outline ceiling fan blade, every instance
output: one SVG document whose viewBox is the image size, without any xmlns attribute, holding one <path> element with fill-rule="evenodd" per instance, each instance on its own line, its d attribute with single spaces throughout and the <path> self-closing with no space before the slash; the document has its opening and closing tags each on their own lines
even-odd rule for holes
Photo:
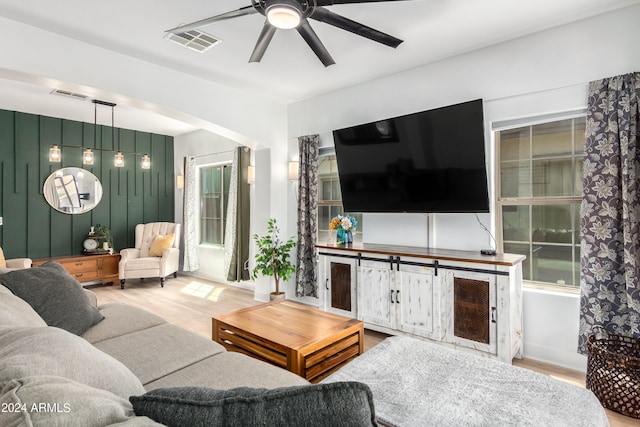
<svg viewBox="0 0 640 427">
<path fill-rule="evenodd" d="M 258 12 L 252 5 L 250 5 L 237 10 L 225 13 L 187 24 L 176 27 L 165 31 L 169 33 L 182 33 L 208 25 L 214 22 L 220 21 L 237 17 L 254 14 Z"/>
<path fill-rule="evenodd" d="M 335 62 L 326 48 L 322 43 L 317 35 L 310 25 L 307 19 L 303 19 L 300 23 L 300 25 L 296 28 L 299 33 L 318 57 L 325 67 L 335 64 Z"/>
<path fill-rule="evenodd" d="M 385 45 L 395 48 L 404 41 L 397 38 L 337 14 L 323 7 L 316 7 L 316 8 L 310 18 L 342 29 Z"/>
<path fill-rule="evenodd" d="M 407 1 L 405 0 L 316 0 L 316 5 L 319 6 L 330 6 L 336 4 L 346 4 L 365 3 L 378 2 L 401 1 Z"/>
<path fill-rule="evenodd" d="M 257 42 L 255 46 L 251 56 L 248 62 L 260 62 L 271 40 L 277 29 L 276 27 L 270 24 L 267 19 L 264 25 Z"/>
</svg>

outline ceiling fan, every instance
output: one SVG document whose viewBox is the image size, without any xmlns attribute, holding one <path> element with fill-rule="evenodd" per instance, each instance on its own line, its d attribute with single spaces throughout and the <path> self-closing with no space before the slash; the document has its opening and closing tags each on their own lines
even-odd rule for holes
<svg viewBox="0 0 640 427">
<path fill-rule="evenodd" d="M 404 41 L 344 17 L 331 11 L 324 7 L 339 4 L 365 3 L 383 1 L 396 1 L 394 0 L 251 0 L 251 5 L 245 7 L 174 28 L 166 31 L 170 33 L 183 33 L 219 21 L 259 13 L 267 17 L 251 56 L 248 62 L 260 62 L 271 40 L 277 29 L 291 29 L 295 28 L 324 65 L 326 67 L 336 63 L 332 57 L 310 25 L 307 17 L 339 28 L 388 46 L 395 48 Z"/>
</svg>

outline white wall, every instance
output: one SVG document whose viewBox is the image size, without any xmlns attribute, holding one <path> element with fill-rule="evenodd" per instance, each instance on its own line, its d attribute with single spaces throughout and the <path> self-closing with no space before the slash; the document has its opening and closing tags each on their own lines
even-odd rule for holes
<svg viewBox="0 0 640 427">
<path fill-rule="evenodd" d="M 335 129 L 480 98 L 485 100 L 486 149 L 492 200 L 494 181 L 492 126 L 493 122 L 585 108 L 587 83 L 592 80 L 640 70 L 640 55 L 636 54 L 640 31 L 640 5 L 631 7 L 452 58 L 433 64 L 293 104 L 288 107 L 288 122 L 289 136 L 318 133 L 325 139 Z M 524 295 L 524 338 L 525 356 L 581 370 L 585 370 L 585 358 L 574 353 L 577 343 L 578 308 L 576 296 L 525 290 Z M 436 214 L 432 225 L 434 246 L 442 248 L 477 250 L 488 246 L 490 240 L 471 214 Z M 394 228 L 383 227 L 375 217 L 366 225 L 381 228 L 370 233 L 371 241 L 393 244 L 414 244 L 426 238 L 414 236 L 416 228 L 422 234 L 423 225 L 414 221 L 406 222 L 402 215 L 394 215 L 397 224 Z M 495 218 L 493 213 L 479 215 L 482 222 L 495 232 Z"/>
</svg>

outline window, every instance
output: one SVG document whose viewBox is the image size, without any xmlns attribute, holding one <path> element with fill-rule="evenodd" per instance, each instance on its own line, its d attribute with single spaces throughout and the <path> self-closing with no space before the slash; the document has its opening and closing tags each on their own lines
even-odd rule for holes
<svg viewBox="0 0 640 427">
<path fill-rule="evenodd" d="M 225 227 L 225 218 L 231 174 L 231 163 L 199 167 L 200 179 L 200 244 L 220 245 L 224 244 Z"/>
<path fill-rule="evenodd" d="M 329 224 L 332 218 L 338 215 L 345 215 L 342 206 L 341 193 L 336 158 L 335 154 L 320 155 L 318 170 L 318 243 L 330 242 L 332 238 L 329 228 Z M 354 234 L 354 242 L 361 242 L 363 225 L 362 214 L 354 213 L 346 213 L 354 216 L 358 223 L 356 232 Z"/>
<path fill-rule="evenodd" d="M 580 117 L 503 130 L 495 133 L 498 171 L 497 206 L 498 224 L 503 225 L 499 231 L 504 252 L 527 255 L 523 266 L 523 279 L 534 282 L 579 287 L 580 249 L 580 209 L 582 186 L 583 152 L 585 133 L 585 117 Z"/>
</svg>

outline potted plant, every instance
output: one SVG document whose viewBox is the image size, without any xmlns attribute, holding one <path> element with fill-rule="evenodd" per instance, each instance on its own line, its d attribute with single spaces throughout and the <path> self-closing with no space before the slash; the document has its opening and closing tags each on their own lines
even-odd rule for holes
<svg viewBox="0 0 640 427">
<path fill-rule="evenodd" d="M 279 236 L 279 230 L 276 224 L 276 220 L 273 218 L 268 221 L 267 234 L 263 236 L 253 235 L 257 248 L 255 257 L 256 265 L 252 273 L 252 278 L 255 279 L 260 274 L 267 276 L 273 276 L 275 281 L 275 292 L 270 292 L 270 299 L 284 299 L 285 293 L 279 291 L 279 284 L 281 279 L 287 282 L 296 270 L 290 259 L 290 251 L 295 245 L 295 241 L 291 238 L 285 242 L 280 240 Z"/>
<path fill-rule="evenodd" d="M 110 229 L 108 226 L 103 226 L 99 224 L 97 224 L 94 231 L 95 235 L 96 236 L 105 239 L 105 240 L 108 244 L 109 248 L 113 248 L 113 241 Z"/>
</svg>

